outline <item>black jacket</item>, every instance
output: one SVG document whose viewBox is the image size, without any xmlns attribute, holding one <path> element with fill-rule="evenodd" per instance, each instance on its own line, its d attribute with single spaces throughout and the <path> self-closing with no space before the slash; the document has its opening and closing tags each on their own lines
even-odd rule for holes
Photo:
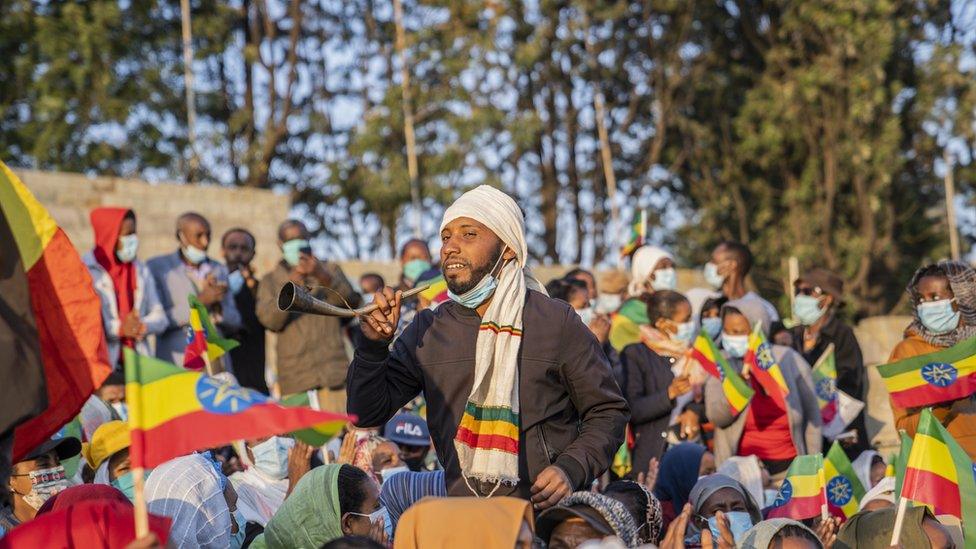
<svg viewBox="0 0 976 549">
<path fill-rule="evenodd" d="M 520 483 L 513 489 L 501 487 L 494 494 L 529 498 L 533 479 L 545 468 L 553 463 L 565 471 L 575 489 L 582 489 L 606 470 L 623 440 L 629 411 L 598 342 L 569 305 L 529 290 L 523 314 L 523 336 L 520 352 L 519 377 L 520 411 L 519 471 Z M 473 383 L 476 341 L 481 318 L 474 311 L 450 301 L 433 310 L 422 310 L 388 350 L 385 344 L 365 340 L 357 350 L 347 377 L 348 412 L 357 415 L 359 426 L 381 426 L 421 391 L 427 400 L 427 420 L 434 446 L 444 470 L 449 495 L 472 496 L 463 480 L 453 440 Z M 494 485 L 481 486 L 471 484 L 485 496 Z"/>
<path fill-rule="evenodd" d="M 240 385 L 254 389 L 265 394 L 269 394 L 265 379 L 265 367 L 266 353 L 265 330 L 259 321 L 256 314 L 256 297 L 248 287 L 244 286 L 234 297 L 234 301 L 241 316 L 242 329 L 234 336 L 241 344 L 230 351 L 231 359 L 234 372 Z"/>
<path fill-rule="evenodd" d="M 668 398 L 668 389 L 674 378 L 669 360 L 655 353 L 642 343 L 635 343 L 624 348 L 620 358 L 626 377 L 626 386 L 625 395 L 631 410 L 631 426 L 635 439 L 635 444 L 632 455 L 632 462 L 634 474 L 647 471 L 649 459 L 653 457 L 659 458 L 663 452 L 665 443 L 664 437 L 675 401 Z"/>
<path fill-rule="evenodd" d="M 857 400 L 865 401 L 866 375 L 861 351 L 852 329 L 830 312 L 831 316 L 820 330 L 817 344 L 808 352 L 803 351 L 805 326 L 798 326 L 793 329 L 793 337 L 794 347 L 812 367 L 826 350 L 829 344 L 833 343 L 837 375 L 836 387 Z M 847 428 L 856 430 L 858 434 L 858 444 L 844 449 L 850 458 L 856 457 L 861 451 L 871 448 L 865 426 L 864 412 L 863 410 Z M 829 440 L 823 448 L 829 448 Z"/>
</svg>

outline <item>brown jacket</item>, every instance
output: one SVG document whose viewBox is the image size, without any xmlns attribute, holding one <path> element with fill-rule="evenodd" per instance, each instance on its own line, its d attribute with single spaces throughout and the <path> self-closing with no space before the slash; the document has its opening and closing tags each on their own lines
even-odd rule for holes
<svg viewBox="0 0 976 549">
<path fill-rule="evenodd" d="M 258 287 L 256 312 L 259 320 L 268 330 L 277 333 L 277 368 L 278 380 L 282 394 L 290 394 L 318 388 L 339 389 L 344 387 L 349 362 L 344 347 L 342 336 L 342 327 L 338 318 L 315 315 L 291 313 L 280 311 L 277 304 L 277 296 L 280 289 L 289 279 L 289 267 L 282 261 L 261 280 Z M 328 292 L 314 279 L 305 279 L 304 286 L 316 289 L 312 292 L 314 296 L 335 305 L 344 306 L 343 298 L 353 307 L 360 305 L 361 298 L 353 289 L 338 265 L 324 261 L 325 268 L 333 281 Z"/>
<path fill-rule="evenodd" d="M 933 415 L 940 421 L 950 434 L 965 450 L 971 459 L 976 459 L 976 400 L 971 396 L 969 397 L 932 406 Z M 910 334 L 894 348 L 889 359 L 890 362 L 943 350 L 943 348 L 932 345 L 917 335 Z M 896 428 L 905 430 L 909 436 L 914 437 L 919 423 L 921 408 L 901 408 L 891 402 Z"/>
</svg>

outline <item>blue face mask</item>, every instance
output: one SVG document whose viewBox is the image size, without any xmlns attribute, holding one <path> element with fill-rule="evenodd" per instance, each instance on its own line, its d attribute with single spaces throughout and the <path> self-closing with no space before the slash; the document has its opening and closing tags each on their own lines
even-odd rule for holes
<svg viewBox="0 0 976 549">
<path fill-rule="evenodd" d="M 283 479 L 288 475 L 288 452 L 293 447 L 294 443 L 293 439 L 274 436 L 267 440 L 250 448 L 254 457 L 254 467 L 269 477 L 279 480 Z"/>
<path fill-rule="evenodd" d="M 431 268 L 431 263 L 422 259 L 414 259 L 403 265 L 403 274 L 405 278 L 411 281 L 415 281 L 425 272 Z"/>
<path fill-rule="evenodd" d="M 589 326 L 593 319 L 594 315 L 594 311 L 592 307 L 584 307 L 586 308 L 578 309 L 575 311 L 579 316 L 581 320 L 585 326 Z"/>
<path fill-rule="evenodd" d="M 826 309 L 820 307 L 819 299 L 815 297 L 801 294 L 794 297 L 793 308 L 793 317 L 805 326 L 809 326 L 818 321 L 825 313 Z"/>
<path fill-rule="evenodd" d="M 742 358 L 746 353 L 748 346 L 748 335 L 732 335 L 722 332 L 721 339 L 722 348 L 727 351 L 730 356 L 737 358 Z"/>
<path fill-rule="evenodd" d="M 283 258 L 287 264 L 293 267 L 297 266 L 301 257 L 301 252 L 310 248 L 309 241 L 304 239 L 293 239 L 282 244 L 282 250 Z"/>
<path fill-rule="evenodd" d="M 751 517 L 748 512 L 738 511 L 732 511 L 724 513 L 728 520 L 731 532 L 735 541 L 739 542 L 743 536 L 753 525 Z M 713 516 L 707 519 L 708 525 L 714 540 L 721 539 L 716 516 Z"/>
<path fill-rule="evenodd" d="M 229 547 L 232 549 L 239 549 L 242 547 L 245 540 L 245 534 L 246 520 L 239 508 L 233 512 L 233 518 L 237 525 L 237 533 L 232 533 Z"/>
<path fill-rule="evenodd" d="M 135 493 L 133 476 L 131 471 L 130 471 L 110 481 L 110 485 L 121 491 L 130 501 L 134 502 Z M 143 476 L 144 480 L 147 479 L 152 470 L 153 469 L 144 469 Z"/>
<path fill-rule="evenodd" d="M 199 265 L 207 259 L 207 254 L 205 250 L 202 250 L 191 245 L 186 245 L 182 250 L 183 255 L 188 261 L 194 265 Z"/>
<path fill-rule="evenodd" d="M 228 286 L 231 292 L 236 295 L 243 287 L 245 283 L 244 277 L 239 270 L 235 270 L 228 275 Z"/>
<path fill-rule="evenodd" d="M 718 266 L 711 262 L 709 262 L 704 265 L 703 274 L 705 279 L 708 284 L 716 290 L 721 288 L 724 283 L 725 278 L 718 273 Z"/>
<path fill-rule="evenodd" d="M 655 291 L 670 290 L 674 290 L 676 287 L 676 272 L 674 268 L 664 268 L 653 271 L 654 278 L 651 282 L 651 286 Z"/>
<path fill-rule="evenodd" d="M 132 234 L 124 236 L 120 236 L 119 241 L 121 248 L 116 250 L 116 256 L 122 263 L 131 263 L 136 257 L 138 246 L 138 238 L 136 234 Z"/>
<path fill-rule="evenodd" d="M 959 311 L 953 311 L 952 306 L 953 299 L 942 300 L 922 303 L 917 306 L 917 312 L 919 319 L 925 328 L 930 332 L 935 335 L 947 333 L 955 330 L 958 326 L 961 316 Z"/>
<path fill-rule="evenodd" d="M 722 327 L 722 319 L 719 317 L 706 317 L 701 320 L 702 327 L 713 341 L 717 338 L 721 331 Z"/>
<path fill-rule="evenodd" d="M 500 254 L 498 260 L 492 270 L 482 278 L 476 286 L 467 292 L 461 295 L 454 294 L 449 288 L 448 293 L 449 298 L 467 308 L 474 309 L 478 307 L 492 295 L 498 284 L 498 280 L 494 273 L 503 260 L 503 254 Z"/>
<path fill-rule="evenodd" d="M 693 321 L 689 321 L 684 323 L 678 324 L 678 328 L 676 334 L 672 337 L 689 345 L 695 336 L 695 327 Z"/>
</svg>

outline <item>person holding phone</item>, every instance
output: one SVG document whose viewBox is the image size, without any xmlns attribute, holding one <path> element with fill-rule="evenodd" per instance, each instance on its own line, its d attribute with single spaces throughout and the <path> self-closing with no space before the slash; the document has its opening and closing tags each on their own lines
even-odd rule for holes
<svg viewBox="0 0 976 549">
<path fill-rule="evenodd" d="M 278 308 L 277 297 L 282 286 L 289 281 L 310 289 L 314 297 L 338 306 L 359 307 L 361 299 L 336 263 L 318 259 L 313 253 L 310 242 L 310 232 L 301 221 L 290 219 L 279 225 L 278 236 L 283 258 L 274 269 L 262 278 L 258 286 L 256 311 L 258 319 L 268 330 L 277 333 L 277 365 L 278 381 L 281 394 L 285 395 L 317 389 L 320 409 L 345 414 L 346 404 L 345 380 L 348 363 L 343 341 L 343 321 L 335 317 L 284 312 Z"/>
<path fill-rule="evenodd" d="M 160 299 L 168 319 L 168 328 L 157 338 L 156 357 L 182 366 L 190 315 L 188 296 L 193 294 L 207 308 L 212 320 L 224 336 L 231 336 L 240 330 L 241 318 L 231 293 L 227 291 L 228 272 L 226 266 L 207 255 L 211 237 L 211 228 L 207 219 L 195 212 L 187 212 L 178 217 L 176 225 L 176 238 L 180 246 L 175 252 L 151 258 L 146 264 L 153 276 Z"/>
</svg>

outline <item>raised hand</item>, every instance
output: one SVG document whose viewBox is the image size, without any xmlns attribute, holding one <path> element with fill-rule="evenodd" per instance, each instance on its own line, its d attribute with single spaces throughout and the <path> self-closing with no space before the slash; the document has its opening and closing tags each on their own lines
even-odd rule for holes
<svg viewBox="0 0 976 549">
<path fill-rule="evenodd" d="M 399 321 L 402 292 L 396 291 L 389 287 L 385 287 L 382 291 L 374 294 L 373 302 L 378 308 L 368 315 L 361 317 L 361 327 L 365 337 L 374 341 L 388 341 L 393 338 Z"/>
</svg>

